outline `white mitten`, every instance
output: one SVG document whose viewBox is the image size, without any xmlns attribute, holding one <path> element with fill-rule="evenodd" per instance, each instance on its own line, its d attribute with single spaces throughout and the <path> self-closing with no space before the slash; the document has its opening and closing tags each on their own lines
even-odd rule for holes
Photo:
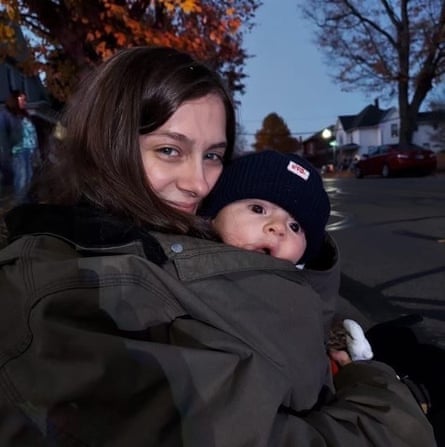
<svg viewBox="0 0 445 447">
<path fill-rule="evenodd" d="M 346 342 L 348 350 L 350 356 L 353 361 L 360 360 L 368 360 L 372 359 L 373 355 L 372 349 L 369 343 L 364 334 L 364 332 L 360 325 L 356 321 L 349 319 L 345 319 L 343 322 L 343 326 L 346 331 Z"/>
</svg>

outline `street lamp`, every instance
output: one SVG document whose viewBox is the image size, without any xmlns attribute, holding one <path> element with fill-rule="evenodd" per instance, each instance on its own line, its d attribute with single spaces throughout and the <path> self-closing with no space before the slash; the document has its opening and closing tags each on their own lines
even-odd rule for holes
<svg viewBox="0 0 445 447">
<path fill-rule="evenodd" d="M 322 136 L 325 140 L 329 140 L 332 136 L 332 132 L 329 128 L 325 128 L 322 132 Z"/>
<path fill-rule="evenodd" d="M 322 135 L 322 138 L 330 142 L 329 143 L 329 144 L 332 148 L 333 158 L 333 163 L 335 169 L 336 163 L 336 149 L 337 143 L 335 139 L 331 140 L 334 135 L 330 128 L 325 128 L 322 132 L 321 137 Z"/>
</svg>

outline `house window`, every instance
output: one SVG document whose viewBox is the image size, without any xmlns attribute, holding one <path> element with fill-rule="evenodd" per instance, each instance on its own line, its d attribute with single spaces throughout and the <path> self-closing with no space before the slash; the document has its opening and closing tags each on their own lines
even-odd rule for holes
<svg viewBox="0 0 445 447">
<path fill-rule="evenodd" d="M 399 133 L 398 124 L 396 123 L 392 124 L 391 123 L 390 134 L 391 132 L 391 137 L 398 137 L 399 135 Z"/>
</svg>

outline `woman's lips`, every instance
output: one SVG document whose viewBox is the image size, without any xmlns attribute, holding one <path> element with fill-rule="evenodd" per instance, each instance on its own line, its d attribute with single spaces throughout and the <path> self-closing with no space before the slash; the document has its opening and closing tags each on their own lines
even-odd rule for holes
<svg viewBox="0 0 445 447">
<path fill-rule="evenodd" d="M 198 207 L 198 203 L 185 203 L 173 202 L 169 201 L 168 204 L 172 207 L 183 212 L 191 214 L 195 214 Z"/>
</svg>

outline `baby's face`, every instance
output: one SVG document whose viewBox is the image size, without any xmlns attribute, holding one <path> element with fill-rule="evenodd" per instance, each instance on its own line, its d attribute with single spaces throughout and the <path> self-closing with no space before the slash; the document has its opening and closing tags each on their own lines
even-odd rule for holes
<svg viewBox="0 0 445 447">
<path fill-rule="evenodd" d="M 304 232 L 299 224 L 287 211 L 268 201 L 257 199 L 246 199 L 231 203 L 222 209 L 213 220 L 214 227 L 225 243 L 241 248 L 259 252 L 296 263 L 302 256 L 306 248 L 306 238 Z"/>
</svg>

